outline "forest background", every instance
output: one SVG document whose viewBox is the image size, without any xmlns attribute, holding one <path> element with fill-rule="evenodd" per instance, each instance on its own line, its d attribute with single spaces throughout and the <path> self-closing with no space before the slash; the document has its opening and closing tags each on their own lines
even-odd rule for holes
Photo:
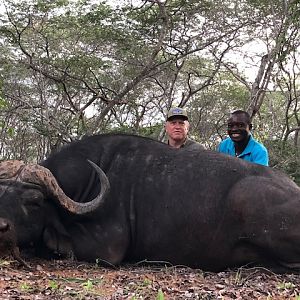
<svg viewBox="0 0 300 300">
<path fill-rule="evenodd" d="M 297 183 L 300 183 L 299 133 L 300 127 L 299 53 L 300 47 L 300 0 L 148 0 L 142 1 L 38 0 L 3 0 L 0 16 L 0 159 L 22 159 L 26 161 L 37 162 L 66 143 L 86 135 L 118 131 L 147 136 L 160 140 L 164 139 L 164 123 L 167 110 L 173 105 L 185 107 L 190 113 L 191 137 L 203 144 L 209 149 L 215 149 L 220 140 L 226 136 L 226 122 L 229 112 L 238 109 L 245 109 L 250 113 L 254 127 L 254 137 L 265 144 L 269 151 L 271 167 L 285 170 Z"/>
</svg>

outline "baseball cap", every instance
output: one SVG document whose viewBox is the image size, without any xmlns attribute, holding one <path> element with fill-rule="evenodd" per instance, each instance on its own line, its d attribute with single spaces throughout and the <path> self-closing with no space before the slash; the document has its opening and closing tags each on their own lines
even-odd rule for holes
<svg viewBox="0 0 300 300">
<path fill-rule="evenodd" d="M 182 108 L 178 107 L 173 107 L 168 111 L 167 116 L 167 121 L 171 119 L 173 117 L 181 117 L 185 120 L 188 120 L 188 116 L 186 110 Z"/>
</svg>

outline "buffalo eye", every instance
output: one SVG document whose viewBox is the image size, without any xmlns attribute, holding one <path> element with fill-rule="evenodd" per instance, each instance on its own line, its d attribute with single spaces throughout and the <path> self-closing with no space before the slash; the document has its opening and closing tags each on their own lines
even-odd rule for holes
<svg viewBox="0 0 300 300">
<path fill-rule="evenodd" d="M 23 205 L 28 209 L 28 208 L 33 209 L 38 209 L 42 207 L 43 205 L 44 196 L 43 195 L 40 191 L 36 190 L 27 190 L 23 192 L 22 197 L 21 195 Z"/>
</svg>

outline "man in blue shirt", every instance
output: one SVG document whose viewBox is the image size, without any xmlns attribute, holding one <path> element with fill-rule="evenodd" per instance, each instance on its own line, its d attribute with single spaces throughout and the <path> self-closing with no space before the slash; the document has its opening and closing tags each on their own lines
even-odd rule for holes
<svg viewBox="0 0 300 300">
<path fill-rule="evenodd" d="M 227 130 L 229 137 L 222 141 L 219 146 L 218 149 L 219 152 L 227 154 L 255 163 L 263 165 L 268 166 L 268 152 L 266 148 L 260 143 L 253 138 L 250 132 L 252 126 L 249 115 L 246 111 L 238 110 L 233 112 L 228 120 L 228 128 Z"/>
</svg>

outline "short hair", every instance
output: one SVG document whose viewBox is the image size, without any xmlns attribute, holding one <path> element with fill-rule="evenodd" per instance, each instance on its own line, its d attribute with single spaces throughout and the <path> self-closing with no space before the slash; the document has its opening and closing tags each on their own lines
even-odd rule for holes
<svg viewBox="0 0 300 300">
<path fill-rule="evenodd" d="M 251 124 L 251 119 L 249 113 L 245 111 L 241 110 L 237 110 L 233 112 L 229 115 L 241 115 L 241 114 L 245 116 L 246 122 L 249 124 Z"/>
</svg>

